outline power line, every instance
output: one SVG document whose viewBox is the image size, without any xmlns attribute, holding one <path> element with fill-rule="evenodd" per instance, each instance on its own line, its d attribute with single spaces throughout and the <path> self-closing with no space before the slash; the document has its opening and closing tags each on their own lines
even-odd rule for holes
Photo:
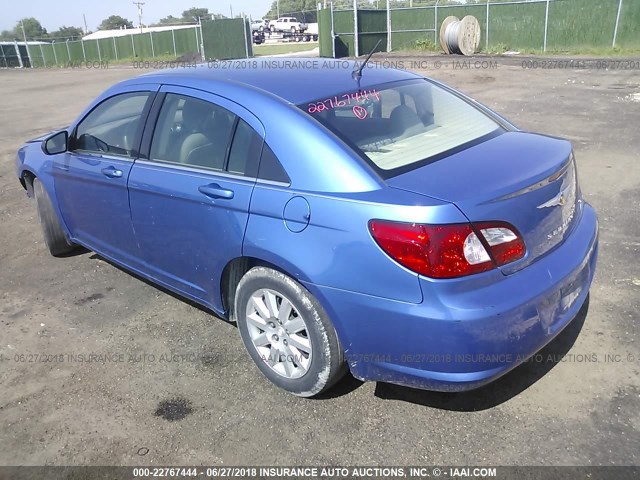
<svg viewBox="0 0 640 480">
<path fill-rule="evenodd" d="M 141 30 L 141 32 L 143 27 L 142 23 L 143 11 L 142 6 L 146 4 L 143 2 L 138 1 L 134 1 L 133 4 L 137 6 L 138 11 L 139 23 L 139 27 Z"/>
</svg>

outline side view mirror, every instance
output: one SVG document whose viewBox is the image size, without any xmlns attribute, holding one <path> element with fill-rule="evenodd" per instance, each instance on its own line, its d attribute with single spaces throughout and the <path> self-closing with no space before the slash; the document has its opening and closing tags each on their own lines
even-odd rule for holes
<svg viewBox="0 0 640 480">
<path fill-rule="evenodd" d="M 42 144 L 42 149 L 45 154 L 49 155 L 53 155 L 63 153 L 67 151 L 68 147 L 68 132 L 64 130 L 53 134 L 45 139 Z"/>
</svg>

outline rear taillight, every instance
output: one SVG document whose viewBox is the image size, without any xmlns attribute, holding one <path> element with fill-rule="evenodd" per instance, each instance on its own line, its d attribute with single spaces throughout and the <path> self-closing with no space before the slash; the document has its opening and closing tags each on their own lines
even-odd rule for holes
<svg viewBox="0 0 640 480">
<path fill-rule="evenodd" d="M 368 225 L 372 235 L 380 247 L 397 262 L 409 269 L 427 277 L 436 278 L 454 278 L 486 271 L 522 258 L 525 253 L 524 243 L 515 228 L 503 222 L 485 222 L 477 224 L 430 225 L 403 223 L 379 220 L 371 220 Z"/>
<path fill-rule="evenodd" d="M 526 250 L 524 242 L 514 227 L 506 223 L 497 222 L 474 223 L 475 228 L 478 229 L 484 238 L 489 249 L 490 254 L 497 266 L 502 266 L 524 257 Z"/>
</svg>

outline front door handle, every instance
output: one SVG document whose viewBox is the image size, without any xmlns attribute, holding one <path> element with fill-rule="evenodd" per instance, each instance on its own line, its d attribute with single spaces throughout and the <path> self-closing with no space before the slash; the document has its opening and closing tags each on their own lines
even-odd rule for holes
<svg viewBox="0 0 640 480">
<path fill-rule="evenodd" d="M 207 185 L 203 185 L 198 188 L 199 192 L 211 198 L 220 199 L 233 199 L 235 193 L 231 190 L 222 188 L 217 184 L 209 184 Z"/>
<path fill-rule="evenodd" d="M 120 178 L 124 175 L 122 171 L 117 169 L 112 166 L 110 166 L 105 168 L 101 169 L 102 174 L 110 178 Z"/>
</svg>

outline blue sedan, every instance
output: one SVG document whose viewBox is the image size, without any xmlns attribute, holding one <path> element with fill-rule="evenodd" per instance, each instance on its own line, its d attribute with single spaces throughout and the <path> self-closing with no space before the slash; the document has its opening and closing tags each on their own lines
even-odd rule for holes
<svg viewBox="0 0 640 480">
<path fill-rule="evenodd" d="M 596 264 L 598 231 L 596 213 L 580 194 L 572 145 L 565 140 L 521 131 L 499 115 L 449 87 L 410 72 L 384 68 L 305 68 L 304 61 L 286 70 L 272 69 L 267 61 L 256 68 L 211 69 L 206 66 L 148 74 L 119 83 L 98 97 L 70 127 L 26 143 L 17 153 L 17 176 L 29 195 L 35 197 L 46 244 L 53 255 L 64 256 L 80 245 L 237 323 L 241 338 L 258 369 L 274 384 L 298 396 L 314 396 L 330 387 L 348 371 L 361 380 L 389 382 L 423 389 L 457 391 L 479 387 L 505 374 L 540 350 L 573 320 L 588 295 Z"/>
</svg>

